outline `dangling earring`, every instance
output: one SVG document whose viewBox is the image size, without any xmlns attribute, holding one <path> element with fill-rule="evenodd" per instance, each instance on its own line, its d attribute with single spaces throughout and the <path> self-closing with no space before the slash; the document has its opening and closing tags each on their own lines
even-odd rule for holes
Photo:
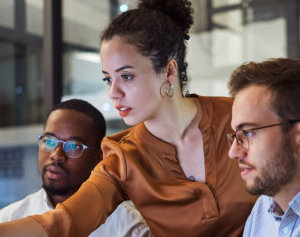
<svg viewBox="0 0 300 237">
<path fill-rule="evenodd" d="M 168 81 L 164 81 L 166 82 L 163 82 L 160 89 L 160 93 L 162 97 L 162 98 L 169 97 L 173 97 L 174 93 L 174 88 L 173 84 L 172 84 Z"/>
<path fill-rule="evenodd" d="M 168 94 L 169 97 L 173 97 L 174 93 L 174 88 L 173 84 L 170 83 L 170 90 Z"/>
</svg>

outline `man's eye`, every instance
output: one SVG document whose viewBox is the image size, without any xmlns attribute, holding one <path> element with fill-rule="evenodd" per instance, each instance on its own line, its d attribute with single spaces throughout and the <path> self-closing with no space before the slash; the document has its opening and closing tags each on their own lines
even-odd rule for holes
<svg viewBox="0 0 300 237">
<path fill-rule="evenodd" d="M 246 137 L 251 138 L 254 134 L 255 133 L 251 131 L 247 131 L 246 133 L 245 131 L 245 136 L 248 136 Z"/>
<path fill-rule="evenodd" d="M 131 75 L 130 75 L 124 74 L 126 75 L 122 75 L 122 78 L 125 80 L 130 80 L 134 77 Z"/>
<path fill-rule="evenodd" d="M 73 151 L 80 150 L 82 149 L 82 145 L 78 143 L 74 142 L 67 142 L 65 146 L 66 151 Z"/>
<path fill-rule="evenodd" d="M 52 148 L 56 147 L 56 142 L 52 139 L 45 139 L 44 142 L 45 143 L 47 147 Z"/>
</svg>

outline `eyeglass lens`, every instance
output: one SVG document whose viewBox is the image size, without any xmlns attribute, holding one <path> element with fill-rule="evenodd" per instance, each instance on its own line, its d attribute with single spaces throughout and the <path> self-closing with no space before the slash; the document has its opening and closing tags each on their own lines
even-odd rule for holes
<svg viewBox="0 0 300 237">
<path fill-rule="evenodd" d="M 76 141 L 62 141 L 57 139 L 56 137 L 48 135 L 44 135 L 39 137 L 39 145 L 41 149 L 47 151 L 51 152 L 51 151 L 55 150 L 59 143 L 63 143 L 63 149 L 65 153 L 68 157 L 75 158 L 79 157 L 82 153 L 84 149 L 84 145 Z"/>
<path fill-rule="evenodd" d="M 239 131 L 235 131 L 237 132 L 233 134 L 229 133 L 227 135 L 227 139 L 229 143 L 230 147 L 233 143 L 235 138 L 236 138 L 238 145 L 247 150 L 248 150 L 248 145 L 249 147 L 248 142 L 249 144 L 248 139 L 246 135 L 243 130 L 237 130 Z"/>
</svg>

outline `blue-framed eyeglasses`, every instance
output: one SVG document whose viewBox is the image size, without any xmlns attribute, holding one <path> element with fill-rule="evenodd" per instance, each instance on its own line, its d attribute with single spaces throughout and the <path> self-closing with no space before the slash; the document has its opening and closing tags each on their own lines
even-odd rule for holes
<svg viewBox="0 0 300 237">
<path fill-rule="evenodd" d="M 300 122 L 300 120 L 291 120 L 281 123 L 274 124 L 257 127 L 245 130 L 241 129 L 239 129 L 236 131 L 232 133 L 226 133 L 226 135 L 228 142 L 230 146 L 233 144 L 235 138 L 236 138 L 237 144 L 242 148 L 247 151 L 249 150 L 249 136 L 250 138 L 253 134 L 253 131 L 266 128 L 277 126 L 281 126 L 287 124 L 292 124 L 298 122 Z"/>
<path fill-rule="evenodd" d="M 80 157 L 85 149 L 93 149 L 98 150 L 98 148 L 93 147 L 89 147 L 77 141 L 72 140 L 70 141 L 65 141 L 57 139 L 55 136 L 49 135 L 37 135 L 38 141 L 39 146 L 42 150 L 50 152 L 54 151 L 61 142 L 63 145 L 63 149 L 64 151 L 66 156 L 70 158 L 76 158 Z"/>
</svg>

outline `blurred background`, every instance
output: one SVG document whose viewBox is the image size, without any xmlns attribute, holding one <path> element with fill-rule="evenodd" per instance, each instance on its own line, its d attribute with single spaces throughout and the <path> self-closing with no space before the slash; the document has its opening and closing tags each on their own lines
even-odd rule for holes
<svg viewBox="0 0 300 237">
<path fill-rule="evenodd" d="M 0 208 L 37 190 L 41 187 L 37 163 L 37 146 L 36 135 L 43 131 L 42 121 L 51 107 L 62 100 L 73 98 L 85 99 L 97 107 L 104 115 L 108 124 L 108 135 L 126 128 L 116 112 L 107 96 L 107 86 L 102 81 L 101 65 L 99 57 L 99 35 L 110 20 L 119 13 L 135 7 L 136 0 L 0 0 Z M 246 61 L 259 61 L 274 57 L 299 57 L 299 22 L 300 0 L 191 0 L 194 10 L 194 24 L 191 30 L 187 58 L 189 76 L 191 80 L 189 91 L 204 95 L 214 95 L 227 96 L 227 82 L 233 69 Z"/>
</svg>

